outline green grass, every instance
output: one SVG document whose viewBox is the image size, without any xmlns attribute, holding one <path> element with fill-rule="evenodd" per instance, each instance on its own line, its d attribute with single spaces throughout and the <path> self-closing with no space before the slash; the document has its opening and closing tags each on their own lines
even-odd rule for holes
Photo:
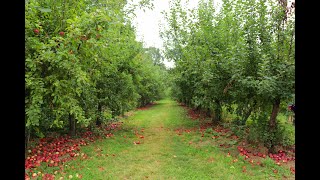
<svg viewBox="0 0 320 180">
<path fill-rule="evenodd" d="M 185 132 L 181 135 L 177 135 L 175 129 L 187 129 L 198 128 L 198 121 L 194 121 L 186 117 L 186 111 L 175 102 L 167 99 L 158 102 L 148 110 L 139 111 L 135 111 L 133 116 L 126 119 L 122 119 L 123 123 L 121 130 L 115 132 L 113 137 L 97 141 L 81 148 L 81 153 L 87 154 L 89 158 L 84 160 L 80 158 L 66 163 L 62 171 L 57 168 L 37 168 L 44 173 L 53 173 L 57 171 L 55 175 L 56 179 L 64 176 L 66 180 L 71 175 L 76 179 L 76 174 L 81 175 L 83 179 L 89 180 L 126 179 L 199 179 L 203 180 L 210 179 L 224 179 L 228 180 L 237 179 L 282 179 L 282 174 L 294 179 L 294 175 L 290 175 L 290 171 L 279 166 L 274 166 L 271 161 L 266 161 L 266 167 L 257 166 L 253 166 L 242 158 L 242 156 L 235 155 L 230 157 L 226 156 L 229 149 L 221 149 L 218 144 L 224 140 L 213 140 L 210 135 L 211 131 L 207 131 L 205 136 L 201 138 L 201 133 L 197 130 L 189 133 Z M 145 137 L 141 139 L 135 135 L 136 130 Z M 272 173 L 275 167 L 279 169 L 279 174 Z M 140 140 L 141 144 L 134 145 L 134 141 Z M 246 166 L 247 172 L 242 172 L 243 166 Z M 239 159 L 234 164 L 233 159 Z M 236 145 L 231 148 L 235 149 Z"/>
</svg>

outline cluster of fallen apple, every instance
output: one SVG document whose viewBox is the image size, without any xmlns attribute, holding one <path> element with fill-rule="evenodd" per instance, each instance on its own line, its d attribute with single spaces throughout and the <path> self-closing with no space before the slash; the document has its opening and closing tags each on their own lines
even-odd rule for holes
<svg viewBox="0 0 320 180">
<path fill-rule="evenodd" d="M 201 137 L 204 137 L 204 132 L 207 128 L 211 128 L 216 132 L 220 134 L 218 135 L 214 135 L 210 138 L 215 139 L 216 139 L 220 136 L 226 136 L 228 132 L 232 134 L 228 136 L 228 137 L 234 140 L 240 139 L 239 138 L 239 137 L 232 133 L 233 132 L 229 129 L 218 127 L 217 127 L 213 129 L 210 123 L 204 123 L 206 124 L 201 123 L 200 128 Z M 291 155 L 282 150 L 279 150 L 278 153 L 272 154 L 271 152 L 269 155 L 270 158 L 274 160 L 276 164 L 280 166 L 282 163 L 286 163 L 290 161 L 295 161 L 294 152 L 294 150 L 289 150 Z M 263 158 L 267 158 L 267 155 L 260 152 L 251 152 L 251 151 L 244 148 L 245 147 L 238 146 L 237 148 L 240 155 L 240 156 L 244 156 L 244 159 L 249 161 L 252 165 L 254 160 L 250 159 L 251 156 L 255 156 Z M 189 117 L 193 120 L 200 119 L 198 120 L 203 120 L 203 115 L 184 105 L 185 104 L 180 104 L 180 107 L 181 106 L 187 110 L 188 114 Z M 177 135 L 182 135 L 183 132 L 189 133 L 193 131 L 197 131 L 197 129 L 184 129 L 186 130 L 179 129 L 174 130 L 176 131 Z M 232 146 L 229 144 L 219 144 L 220 147 L 225 148 L 229 148 Z M 294 175 L 295 171 L 294 167 L 290 167 L 290 170 Z M 261 165 L 261 163 L 257 161 L 257 165 Z M 229 152 L 227 156 L 231 156 Z M 278 172 L 273 171 L 276 173 Z M 191 144 L 190 141 L 189 144 Z"/>
<path fill-rule="evenodd" d="M 57 167 L 64 163 L 73 159 L 79 156 L 80 158 L 85 159 L 88 157 L 85 153 L 80 153 L 80 147 L 85 146 L 91 143 L 96 141 L 97 139 L 101 139 L 102 137 L 98 135 L 94 135 L 91 131 L 87 131 L 82 133 L 80 138 L 72 138 L 67 135 L 56 138 L 51 137 L 41 138 L 37 144 L 37 145 L 28 149 L 27 155 L 25 161 L 25 170 L 31 173 L 31 176 L 34 177 L 41 175 L 43 178 L 48 179 L 54 178 L 54 175 L 50 174 L 39 174 L 42 172 L 34 173 L 32 169 L 37 167 L 44 163 L 49 167 Z M 120 127 L 121 123 L 113 123 L 104 128 L 105 132 L 103 134 L 105 135 L 104 138 L 109 138 L 114 135 L 109 130 L 115 130 Z M 30 177 L 25 173 L 25 179 L 28 179 Z"/>
</svg>

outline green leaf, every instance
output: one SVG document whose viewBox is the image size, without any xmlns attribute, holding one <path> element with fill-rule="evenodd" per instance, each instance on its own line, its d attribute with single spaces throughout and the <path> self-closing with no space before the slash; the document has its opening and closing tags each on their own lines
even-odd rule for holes
<svg viewBox="0 0 320 180">
<path fill-rule="evenodd" d="M 38 7 L 38 11 L 39 10 L 42 12 L 49 12 L 53 11 L 49 8 Z"/>
</svg>

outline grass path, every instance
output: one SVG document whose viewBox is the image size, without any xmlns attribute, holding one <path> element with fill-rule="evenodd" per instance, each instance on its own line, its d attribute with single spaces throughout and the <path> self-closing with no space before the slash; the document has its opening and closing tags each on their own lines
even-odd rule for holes
<svg viewBox="0 0 320 180">
<path fill-rule="evenodd" d="M 63 176 L 66 180 L 71 174 L 75 180 L 80 176 L 84 179 L 92 180 L 119 179 L 203 179 L 224 179 L 228 180 L 237 179 L 282 179 L 284 175 L 291 177 L 289 172 L 276 166 L 266 160 L 266 167 L 255 166 L 244 160 L 239 156 L 227 156 L 227 152 L 222 150 L 210 136 L 201 137 L 201 133 L 198 131 L 185 132 L 193 128 L 198 129 L 198 121 L 194 121 L 186 117 L 186 111 L 175 102 L 170 100 L 161 100 L 155 105 L 146 110 L 139 110 L 134 112 L 134 115 L 122 120 L 123 124 L 120 130 L 116 131 L 111 138 L 99 140 L 92 144 L 81 148 L 81 152 L 87 154 L 88 158 L 84 160 L 80 158 L 70 162 L 64 167 L 63 171 L 56 174 L 56 180 Z M 181 135 L 177 135 L 176 129 L 185 130 Z M 279 173 L 275 175 L 271 169 L 278 168 Z M 141 144 L 135 144 L 138 140 Z M 243 173 L 244 165 L 246 170 Z M 237 158 L 236 162 L 232 161 Z"/>
</svg>

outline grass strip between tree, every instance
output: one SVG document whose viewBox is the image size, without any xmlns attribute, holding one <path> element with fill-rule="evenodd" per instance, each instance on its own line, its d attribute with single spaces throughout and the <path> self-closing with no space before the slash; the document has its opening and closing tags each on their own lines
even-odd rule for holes
<svg viewBox="0 0 320 180">
<path fill-rule="evenodd" d="M 228 153 L 236 149 L 237 143 L 221 136 L 220 140 L 212 138 L 210 131 L 200 132 L 199 125 L 199 121 L 188 118 L 186 110 L 181 107 L 175 102 L 171 100 L 166 99 L 156 102 L 156 104 L 145 110 L 138 110 L 134 111 L 133 115 L 125 119 L 121 119 L 123 123 L 120 130 L 115 132 L 113 137 L 99 140 L 87 146 L 81 147 L 80 156 L 74 160 L 65 163 L 59 167 L 54 167 L 40 166 L 33 171 L 38 174 L 44 173 L 54 174 L 55 179 L 94 179 L 96 180 L 115 179 L 203 179 L 270 179 L 294 179 L 294 175 L 292 174 L 287 166 L 281 166 L 277 165 L 268 157 L 262 159 L 259 165 L 254 162 L 250 162 L 238 154 Z M 232 146 L 227 148 L 223 148 L 218 145 L 223 141 L 226 143 L 231 142 Z M 38 176 L 33 179 L 39 178 L 42 176 Z"/>
</svg>

